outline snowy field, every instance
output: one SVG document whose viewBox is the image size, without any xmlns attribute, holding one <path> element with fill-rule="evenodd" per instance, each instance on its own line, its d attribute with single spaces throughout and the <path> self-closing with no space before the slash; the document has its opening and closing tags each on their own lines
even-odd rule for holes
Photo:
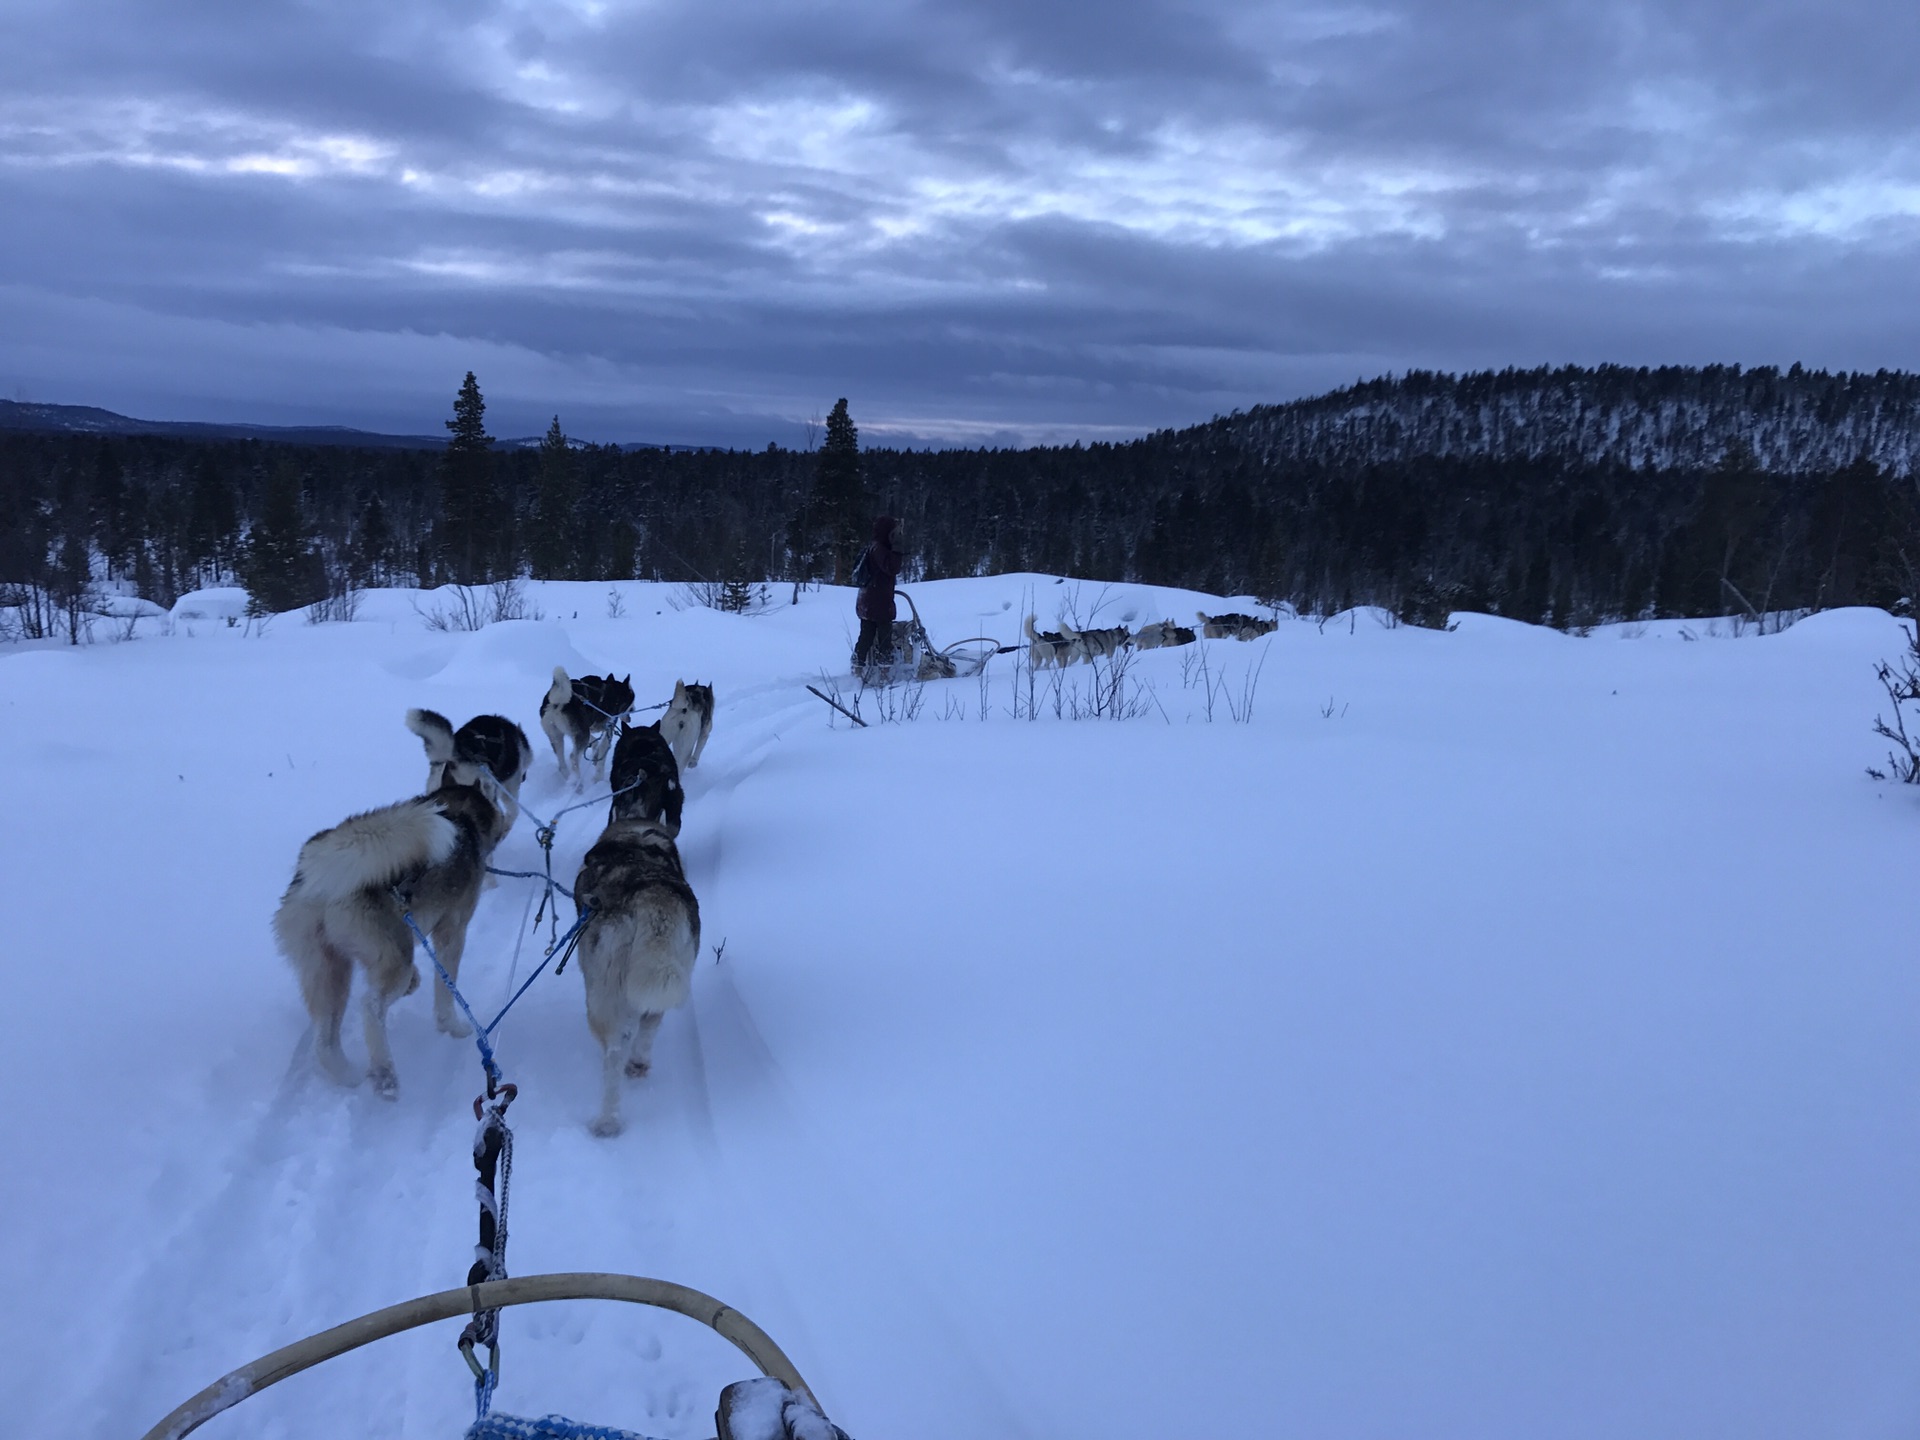
<svg viewBox="0 0 1920 1440">
<path fill-rule="evenodd" d="M 0 652 L 9 821 L 0 831 L 8 920 L 0 1041 L 0 1382 L 6 1435 L 132 1437 L 229 1366 L 363 1311 L 463 1282 L 470 1255 L 473 1046 L 435 1033 L 425 989 L 394 1010 L 399 1100 L 335 1088 L 312 1070 L 304 1014 L 267 922 L 308 834 L 418 788 L 426 767 L 403 710 L 515 716 L 540 749 L 525 799 L 543 814 L 568 800 L 535 721 L 551 666 L 632 674 L 643 705 L 696 678 L 718 688 L 717 729 L 689 790 L 683 850 L 708 939 L 689 1007 L 670 1016 L 618 1140 L 590 1137 L 598 1062 L 574 972 L 539 982 L 501 1028 L 501 1061 L 519 1086 L 509 1268 L 656 1274 L 714 1292 L 766 1326 L 857 1440 L 1005 1437 L 1896 1437 L 1920 1428 L 1920 975 L 1913 918 L 1920 796 L 1873 781 L 1874 661 L 1902 644 L 1884 613 L 1828 612 L 1772 637 L 1686 639 L 1671 623 L 1581 639 L 1475 616 L 1450 633 L 1386 628 L 1369 613 L 1232 642 L 1138 657 L 1139 718 L 1074 720 L 1039 687 L 1039 718 L 1010 718 L 1012 662 L 994 660 L 985 720 L 975 680 L 928 686 L 915 719 L 854 731 L 804 689 L 848 654 L 850 597 L 831 590 L 745 617 L 690 606 L 672 587 L 584 585 L 530 586 L 544 619 L 435 634 L 402 591 L 369 595 L 356 623 L 229 628 L 214 597 L 124 643 Z M 501 1407 L 697 1438 L 743 1359 L 692 1321 L 586 1301 L 506 1312 Z M 283 1384 L 208 1425 L 206 1436 L 452 1438 L 472 1415 L 455 1323 L 387 1341 Z M 1013 576 L 913 586 L 936 639 L 1014 635 L 1030 602 L 1048 622 L 1069 602 L 1106 624 L 1226 607 L 1202 596 Z M 488 1015 L 539 954 L 519 937 L 533 886 L 506 880 L 482 899 L 462 980 Z M 602 818 L 597 806 L 562 822 L 557 870 L 569 882 Z M 539 852 L 524 821 L 495 863 L 531 869 Z"/>
</svg>

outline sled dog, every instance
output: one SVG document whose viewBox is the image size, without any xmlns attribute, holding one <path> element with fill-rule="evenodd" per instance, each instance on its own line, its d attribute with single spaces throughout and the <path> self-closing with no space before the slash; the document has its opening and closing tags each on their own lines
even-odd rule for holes
<svg viewBox="0 0 1920 1440">
<path fill-rule="evenodd" d="M 540 724 L 553 749 L 561 771 L 570 768 L 565 743 L 572 742 L 571 768 L 576 785 L 581 782 L 580 759 L 583 750 L 591 754 L 596 782 L 603 771 L 606 756 L 614 738 L 616 722 L 632 710 L 634 699 L 630 674 L 623 680 L 610 675 L 569 678 L 563 667 L 555 667 L 552 683 L 540 706 Z"/>
<path fill-rule="evenodd" d="M 1192 643 L 1197 639 L 1196 632 L 1192 628 L 1179 626 L 1170 620 L 1154 621 L 1143 628 L 1134 635 L 1132 642 L 1137 648 L 1148 649 L 1182 645 Z"/>
<path fill-rule="evenodd" d="M 636 728 L 623 723 L 612 756 L 610 783 L 613 791 L 608 820 L 609 825 L 622 818 L 642 817 L 660 824 L 672 838 L 680 831 L 684 799 L 677 761 L 670 744 L 662 732 L 662 721 Z"/>
<path fill-rule="evenodd" d="M 667 739 L 680 770 L 688 770 L 697 766 L 711 732 L 713 722 L 714 698 L 712 686 L 676 681 L 674 695 L 658 725 L 659 732 Z"/>
<path fill-rule="evenodd" d="M 1210 616 L 1203 612 L 1197 612 L 1204 636 L 1209 639 L 1228 638 L 1250 641 L 1277 629 L 1277 619 L 1265 619 L 1238 613 Z"/>
<path fill-rule="evenodd" d="M 483 769 L 515 800 L 533 761 L 533 748 L 519 725 L 499 715 L 478 715 L 456 730 L 445 717 L 431 710 L 417 708 L 407 711 L 405 726 L 422 740 L 430 764 L 424 794 L 438 789 L 449 766 L 457 761 Z"/>
<path fill-rule="evenodd" d="M 482 768 L 458 759 L 446 763 L 441 785 L 432 792 L 352 817 L 306 841 L 272 923 L 278 945 L 293 967 L 314 1026 L 316 1059 L 328 1075 L 348 1086 L 362 1079 L 342 1050 L 341 1030 L 356 965 L 365 975 L 362 1010 L 369 1065 L 366 1075 L 385 1099 L 397 1096 L 397 1081 L 386 1028 L 386 1009 L 421 983 L 413 958 L 415 939 L 406 915 L 429 937 L 442 966 L 457 979 L 468 925 L 480 893 L 487 862 L 512 820 L 477 784 Z M 467 1035 L 446 988 L 435 981 L 434 1007 L 437 1026 L 451 1036 Z"/>
<path fill-rule="evenodd" d="M 1029 641 L 1028 656 L 1030 667 L 1037 670 L 1048 666 L 1063 667 L 1074 659 L 1074 645 L 1061 632 L 1039 631 L 1036 626 L 1036 617 L 1029 613 L 1024 622 L 1024 630 Z"/>
<path fill-rule="evenodd" d="M 623 732 L 614 757 L 615 789 L 623 779 L 635 787 L 615 795 L 608 824 L 587 854 L 574 886 L 577 914 L 589 914 L 578 950 L 590 1030 L 603 1049 L 601 1108 L 590 1129 L 601 1137 L 620 1133 L 621 1077 L 642 1077 L 648 1072 L 653 1042 L 665 1012 L 686 1002 L 700 942 L 699 904 L 685 878 L 675 842 L 682 798 L 672 751 L 654 725 Z"/>
<path fill-rule="evenodd" d="M 1091 660 L 1111 655 L 1130 642 L 1131 637 L 1124 626 L 1093 630 L 1077 630 L 1063 622 L 1061 632 L 1071 647 L 1071 658 Z"/>
</svg>

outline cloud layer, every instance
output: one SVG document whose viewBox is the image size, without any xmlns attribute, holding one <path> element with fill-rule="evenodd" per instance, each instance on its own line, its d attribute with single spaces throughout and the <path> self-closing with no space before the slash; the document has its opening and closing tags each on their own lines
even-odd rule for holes
<svg viewBox="0 0 1920 1440">
<path fill-rule="evenodd" d="M 1920 9 L 1904 4 L 1675 3 L 1294 5 L 1115 3 L 1074 8 L 1022 4 L 344 3 L 22 1 L 0 20 L 0 391 L 14 397 L 94 403 L 158 418 L 312 421 L 434 431 L 465 368 L 479 371 L 499 433 L 537 432 L 551 413 L 591 438 L 797 444 L 806 418 L 846 394 L 870 439 L 987 442 L 1123 435 L 1397 369 L 1599 360 L 1916 366 L 1920 243 Z"/>
</svg>

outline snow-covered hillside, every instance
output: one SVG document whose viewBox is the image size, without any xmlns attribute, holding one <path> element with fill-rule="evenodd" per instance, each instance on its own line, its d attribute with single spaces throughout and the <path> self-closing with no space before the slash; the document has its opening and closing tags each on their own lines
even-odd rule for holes
<svg viewBox="0 0 1920 1440">
<path fill-rule="evenodd" d="M 1474 616 L 1450 633 L 1384 627 L 1368 613 L 1135 660 L 1137 719 L 1070 719 L 1087 670 L 1014 720 L 1011 661 L 920 694 L 917 718 L 852 730 L 803 688 L 845 665 L 852 621 L 845 591 L 731 616 L 639 583 L 529 587 L 545 618 L 435 634 L 405 592 L 370 595 L 355 624 L 227 626 L 216 601 L 126 643 L 0 653 L 0 732 L 8 759 L 6 1002 L 0 1005 L 0 1365 L 7 1435 L 129 1437 L 234 1364 L 365 1310 L 462 1282 L 471 1253 L 474 1047 L 435 1033 L 425 990 L 395 1007 L 398 1101 L 334 1087 L 311 1069 L 304 1012 L 266 924 L 309 833 L 418 788 L 426 769 L 404 709 L 517 717 L 541 751 L 525 797 L 542 814 L 568 801 L 534 720 L 552 666 L 631 673 L 644 705 L 685 677 L 716 685 L 717 729 L 689 788 L 683 849 L 709 946 L 615 1141 L 590 1137 L 598 1062 L 574 972 L 539 981 L 501 1029 L 501 1062 L 520 1087 L 509 1268 L 657 1274 L 718 1294 L 767 1327 L 858 1440 L 1006 1437 L 1896 1437 L 1920 1420 L 1920 971 L 1911 949 L 1917 797 L 1870 781 L 1875 660 L 1903 643 L 1884 613 L 1832 611 L 1771 637 L 1687 641 L 1673 625 L 1581 638 Z M 711 1435 L 715 1393 L 745 1362 L 691 1321 L 586 1301 L 507 1312 L 501 1404 L 682 1437 Z M 450 1438 L 472 1413 L 454 1324 L 391 1340 L 289 1381 L 207 1426 L 206 1436 Z M 914 587 L 936 639 L 1016 635 L 1025 610 L 1134 623 L 1228 603 L 1187 594 L 1009 576 Z M 462 978 L 487 1014 L 536 960 L 529 884 L 505 880 L 481 901 Z M 568 880 L 600 824 L 597 809 L 562 821 L 559 869 Z M 523 823 L 497 863 L 532 869 L 539 851 Z"/>
</svg>

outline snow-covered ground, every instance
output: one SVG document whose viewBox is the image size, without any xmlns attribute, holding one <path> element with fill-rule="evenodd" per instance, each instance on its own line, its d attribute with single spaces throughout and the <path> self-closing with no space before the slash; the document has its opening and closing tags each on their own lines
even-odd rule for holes
<svg viewBox="0 0 1920 1440">
<path fill-rule="evenodd" d="M 433 634 L 403 592 L 370 595 L 355 624 L 228 626 L 217 595 L 125 642 L 0 654 L 7 946 L 0 1020 L 0 1433 L 130 1437 L 226 1368 L 358 1312 L 462 1282 L 470 1255 L 473 1046 L 435 1033 L 425 991 L 396 1008 L 397 1103 L 336 1088 L 312 1072 L 299 997 L 266 927 L 302 839 L 348 813 L 411 793 L 426 770 L 403 709 L 516 716 L 542 751 L 526 799 L 543 813 L 567 800 L 534 720 L 552 666 L 631 673 L 644 704 L 682 678 L 714 682 L 720 708 L 681 839 L 710 945 L 615 1141 L 590 1137 L 597 1063 L 574 973 L 540 981 L 502 1027 L 501 1060 L 518 1083 L 511 1270 L 615 1269 L 685 1281 L 734 1303 L 774 1333 L 857 1440 L 1011 1437 L 1896 1437 L 1920 1426 L 1920 966 L 1913 951 L 1917 797 L 1873 782 L 1874 660 L 1902 644 L 1883 613 L 1828 612 L 1774 637 L 1685 641 L 1672 625 L 1581 639 L 1475 616 L 1451 633 L 1385 628 L 1369 614 L 1206 647 L 1213 719 L 1190 650 L 1139 656 L 1143 717 L 1117 721 L 1009 716 L 1011 662 L 996 659 L 985 720 L 976 681 L 929 686 L 915 720 L 853 731 L 802 687 L 845 662 L 851 617 L 844 591 L 742 617 L 679 604 L 669 587 L 585 585 L 530 586 L 545 619 Z M 746 1362 L 691 1321 L 591 1302 L 508 1311 L 501 1407 L 705 1437 L 717 1389 Z M 285 1383 L 208 1425 L 207 1436 L 451 1437 L 472 1413 L 454 1324 L 388 1341 Z M 1104 624 L 1222 608 L 1207 597 L 1014 576 L 914 586 L 935 637 L 1014 636 L 1029 602 L 1049 621 L 1070 598 Z M 534 887 L 509 880 L 485 895 L 468 948 L 467 987 L 488 1014 L 539 953 L 518 938 Z M 600 823 L 597 809 L 562 822 L 559 871 L 569 879 Z M 523 824 L 497 862 L 530 869 L 538 848 Z"/>
</svg>

